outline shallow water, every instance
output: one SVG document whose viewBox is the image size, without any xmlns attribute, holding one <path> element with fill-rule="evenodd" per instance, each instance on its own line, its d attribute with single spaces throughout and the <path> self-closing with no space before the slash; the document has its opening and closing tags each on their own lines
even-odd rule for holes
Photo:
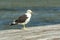
<svg viewBox="0 0 60 40">
<path fill-rule="evenodd" d="M 33 12 L 31 20 L 27 25 L 27 27 L 39 26 L 43 25 L 47 25 L 60 24 L 60 8 L 48 7 L 50 8 L 22 8 L 10 9 L 6 9 L 0 10 L 0 29 L 15 29 L 23 27 L 19 25 L 11 26 L 7 25 L 10 23 L 15 19 L 16 19 L 20 16 L 24 14 L 27 9 L 31 9 Z"/>
</svg>

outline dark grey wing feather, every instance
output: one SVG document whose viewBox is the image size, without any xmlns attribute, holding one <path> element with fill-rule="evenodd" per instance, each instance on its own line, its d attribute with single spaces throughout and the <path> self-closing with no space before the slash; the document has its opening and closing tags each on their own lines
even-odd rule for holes
<svg viewBox="0 0 60 40">
<path fill-rule="evenodd" d="M 20 16 L 17 20 L 14 21 L 17 23 L 21 23 L 25 22 L 25 21 L 28 17 L 25 15 Z"/>
</svg>

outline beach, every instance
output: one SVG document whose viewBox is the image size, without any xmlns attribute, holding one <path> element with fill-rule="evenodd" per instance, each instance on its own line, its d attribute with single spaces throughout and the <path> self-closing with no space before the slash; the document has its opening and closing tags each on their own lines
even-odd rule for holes
<svg viewBox="0 0 60 40">
<path fill-rule="evenodd" d="M 0 40 L 60 40 L 60 24 L 56 24 L 54 25 L 50 25 L 40 26 L 32 27 L 28 27 L 27 26 L 28 30 L 18 29 L 14 29 L 4 30 L 0 30 Z"/>
</svg>

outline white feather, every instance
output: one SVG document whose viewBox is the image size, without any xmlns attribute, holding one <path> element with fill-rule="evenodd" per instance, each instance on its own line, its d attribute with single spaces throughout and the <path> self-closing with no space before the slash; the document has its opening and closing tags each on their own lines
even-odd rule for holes
<svg viewBox="0 0 60 40">
<path fill-rule="evenodd" d="M 16 24 L 15 20 L 13 20 L 12 24 Z"/>
</svg>

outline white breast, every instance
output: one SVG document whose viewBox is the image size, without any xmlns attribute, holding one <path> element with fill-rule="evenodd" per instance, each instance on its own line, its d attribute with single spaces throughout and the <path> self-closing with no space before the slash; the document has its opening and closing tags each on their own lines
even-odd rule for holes
<svg viewBox="0 0 60 40">
<path fill-rule="evenodd" d="M 30 20 L 31 16 L 31 15 L 29 12 L 28 14 L 26 14 L 28 18 L 25 22 L 26 25 Z"/>
</svg>

